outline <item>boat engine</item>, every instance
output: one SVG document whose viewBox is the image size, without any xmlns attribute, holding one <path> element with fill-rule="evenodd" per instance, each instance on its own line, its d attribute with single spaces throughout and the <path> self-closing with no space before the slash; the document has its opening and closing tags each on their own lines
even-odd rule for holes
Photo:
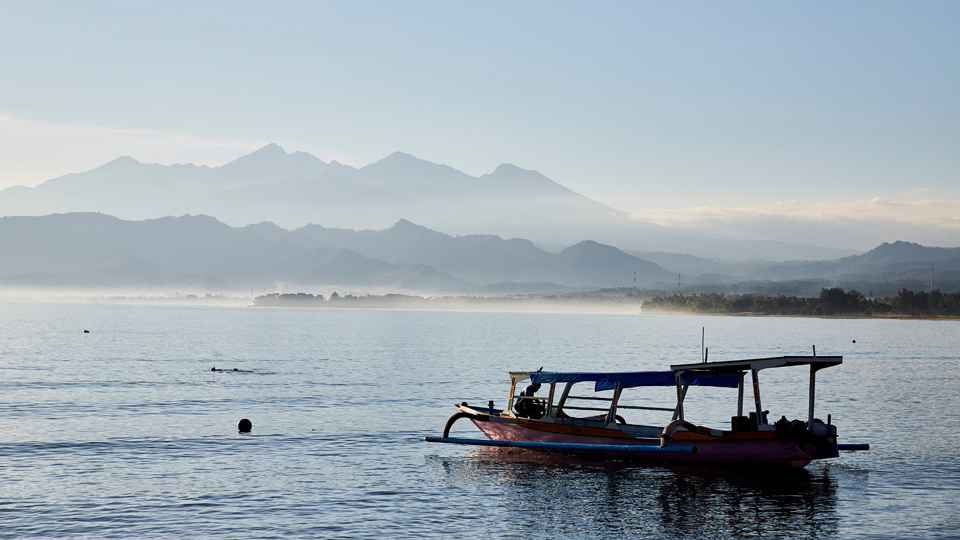
<svg viewBox="0 0 960 540">
<path fill-rule="evenodd" d="M 778 438 L 783 442 L 793 441 L 802 446 L 812 438 L 812 435 L 807 428 L 807 423 L 800 420 L 789 420 L 783 415 L 781 419 L 774 423 L 775 431 Z"/>
</svg>

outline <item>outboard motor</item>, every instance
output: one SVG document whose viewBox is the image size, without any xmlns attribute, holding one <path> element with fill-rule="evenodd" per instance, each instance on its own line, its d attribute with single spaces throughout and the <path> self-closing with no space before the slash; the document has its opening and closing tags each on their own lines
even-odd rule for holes
<svg viewBox="0 0 960 540">
<path fill-rule="evenodd" d="M 789 420 L 784 416 L 774 424 L 776 436 L 783 442 L 792 441 L 802 446 L 806 442 L 811 439 L 811 433 L 808 431 L 806 423 L 800 420 Z"/>
<path fill-rule="evenodd" d="M 836 430 L 834 426 L 830 426 L 825 430 L 820 426 L 824 426 L 821 421 L 815 419 L 815 431 L 810 430 L 806 422 L 799 420 L 789 420 L 784 416 L 774 424 L 776 435 L 782 444 L 790 443 L 795 444 L 815 459 L 822 459 L 837 456 Z"/>
</svg>

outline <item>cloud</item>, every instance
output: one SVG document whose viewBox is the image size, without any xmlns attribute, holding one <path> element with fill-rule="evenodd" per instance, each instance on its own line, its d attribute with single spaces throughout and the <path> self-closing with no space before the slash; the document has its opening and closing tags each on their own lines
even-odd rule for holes
<svg viewBox="0 0 960 540">
<path fill-rule="evenodd" d="M 630 214 L 633 219 L 650 222 L 666 226 L 709 231 L 743 238 L 773 240 L 860 249 L 869 249 L 884 241 L 908 240 L 926 244 L 954 247 L 960 245 L 960 199 L 893 200 L 880 197 L 862 200 L 813 202 L 781 201 L 766 205 L 736 208 L 724 207 L 696 207 L 677 209 L 640 210 Z"/>
<path fill-rule="evenodd" d="M 763 206 L 737 208 L 715 207 L 699 207 L 678 209 L 644 210 L 634 212 L 630 215 L 635 219 L 669 226 L 688 227 L 705 222 L 728 222 L 758 220 L 771 217 L 777 217 L 800 221 L 840 222 L 859 221 L 891 221 L 914 225 L 924 225 L 960 229 L 960 200 L 935 200 L 897 201 L 876 197 L 871 199 L 848 202 L 819 202 L 809 203 L 793 201 L 782 201 Z"/>
<path fill-rule="evenodd" d="M 129 155 L 143 162 L 220 165 L 263 146 L 264 142 L 217 140 L 171 132 L 65 124 L 28 119 L 0 112 L 0 189 L 14 185 L 31 186 L 68 173 L 89 170 L 123 155 Z"/>
</svg>

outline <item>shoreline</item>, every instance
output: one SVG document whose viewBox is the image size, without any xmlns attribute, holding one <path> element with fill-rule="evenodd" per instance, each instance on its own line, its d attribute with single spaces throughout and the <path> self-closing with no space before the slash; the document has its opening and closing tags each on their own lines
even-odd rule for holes
<svg viewBox="0 0 960 540">
<path fill-rule="evenodd" d="M 370 296 L 348 296 L 331 299 L 314 297 L 306 301 L 273 297 L 273 301 L 263 302 L 263 296 L 254 298 L 213 295 L 204 296 L 194 295 L 90 295 L 9 295 L 0 297 L 0 304 L 9 303 L 132 305 L 200 307 L 234 307 L 328 309 L 364 309 L 410 311 L 439 311 L 530 313 L 565 313 L 643 315 L 810 318 L 827 319 L 869 319 L 951 321 L 960 320 L 958 315 L 852 314 L 777 314 L 758 312 L 738 312 L 732 313 L 644 308 L 649 296 L 593 295 L 518 297 L 422 296 L 402 295 Z"/>
<path fill-rule="evenodd" d="M 715 316 L 738 317 L 773 318 L 805 318 L 828 319 L 864 319 L 917 320 L 960 320 L 960 316 L 946 315 L 942 316 L 889 314 L 873 315 L 841 314 L 836 315 L 778 314 L 770 314 L 754 312 L 726 313 L 718 313 L 683 311 L 648 310 L 641 313 L 645 315 L 651 314 L 685 316 Z"/>
</svg>

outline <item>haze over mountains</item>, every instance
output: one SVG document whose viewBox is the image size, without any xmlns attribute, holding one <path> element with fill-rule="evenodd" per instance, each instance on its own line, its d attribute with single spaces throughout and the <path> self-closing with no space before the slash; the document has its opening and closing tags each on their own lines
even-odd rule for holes
<svg viewBox="0 0 960 540">
<path fill-rule="evenodd" d="M 474 177 L 447 166 L 431 163 L 399 152 L 359 169 L 333 162 L 327 163 L 304 152 L 288 153 L 274 143 L 220 167 L 145 164 L 125 156 L 90 171 L 66 175 L 31 188 L 19 186 L 0 191 L 0 216 L 35 216 L 69 212 L 99 212 L 133 221 L 188 214 L 210 215 L 234 227 L 267 221 L 292 230 L 309 224 L 350 229 L 384 229 L 404 218 L 447 234 L 464 235 L 482 233 L 508 238 L 523 238 L 558 249 L 589 240 L 629 250 L 658 251 L 727 259 L 816 260 L 852 255 L 854 251 L 777 242 L 740 240 L 699 232 L 673 229 L 631 219 L 627 213 L 592 200 L 569 189 L 536 172 L 504 163 L 487 175 Z"/>
<path fill-rule="evenodd" d="M 384 231 L 349 231 L 307 227 L 292 232 L 267 223 L 235 229 L 207 216 L 187 216 L 141 221 L 127 221 L 101 214 L 75 213 L 33 217 L 0 217 L 0 270 L 6 285 L 26 289 L 239 292 L 250 289 L 291 290 L 344 287 L 374 292 L 474 293 L 496 290 L 499 282 L 512 292 L 550 292 L 631 286 L 635 272 L 640 287 L 667 282 L 673 275 L 654 264 L 626 254 L 614 248 L 586 240 L 557 254 L 544 251 L 525 240 L 505 240 L 490 236 L 452 237 L 403 221 Z"/>
<path fill-rule="evenodd" d="M 235 229 L 208 216 L 170 217 L 134 222 L 96 213 L 73 213 L 33 217 L 0 217 L 0 277 L 7 288 L 29 291 L 45 291 L 186 293 L 313 292 L 350 291 L 375 294 L 398 293 L 491 295 L 570 292 L 633 287 L 634 277 L 639 288 L 674 290 L 678 273 L 696 266 L 702 271 L 688 274 L 685 279 L 700 283 L 756 282 L 773 284 L 802 279 L 831 280 L 827 285 L 850 281 L 890 283 L 894 285 L 927 279 L 931 260 L 936 262 L 939 279 L 953 287 L 960 282 L 960 248 L 929 248 L 904 242 L 885 244 L 865 254 L 830 261 L 777 263 L 764 262 L 732 263 L 661 253 L 649 254 L 658 264 L 593 241 L 583 241 L 557 253 L 545 252 L 526 239 L 505 239 L 490 235 L 451 236 L 402 220 L 383 230 L 346 230 L 311 225 L 290 231 L 266 222 Z"/>
<path fill-rule="evenodd" d="M 496 294 L 556 293 L 632 287 L 675 291 L 678 282 L 705 287 L 767 287 L 816 294 L 819 287 L 847 283 L 923 286 L 934 262 L 943 283 L 960 282 L 960 248 L 929 248 L 904 242 L 887 243 L 865 254 L 810 246 L 740 240 L 675 230 L 630 219 L 627 214 L 575 193 L 536 172 L 505 164 L 479 178 L 399 152 L 359 169 L 270 145 L 220 167 L 144 164 L 125 156 L 91 171 L 63 176 L 32 188 L 16 187 L 0 191 L 0 241 L 0 276 L 7 287 L 26 290 L 209 292 L 354 290 L 367 293 Z"/>
</svg>

